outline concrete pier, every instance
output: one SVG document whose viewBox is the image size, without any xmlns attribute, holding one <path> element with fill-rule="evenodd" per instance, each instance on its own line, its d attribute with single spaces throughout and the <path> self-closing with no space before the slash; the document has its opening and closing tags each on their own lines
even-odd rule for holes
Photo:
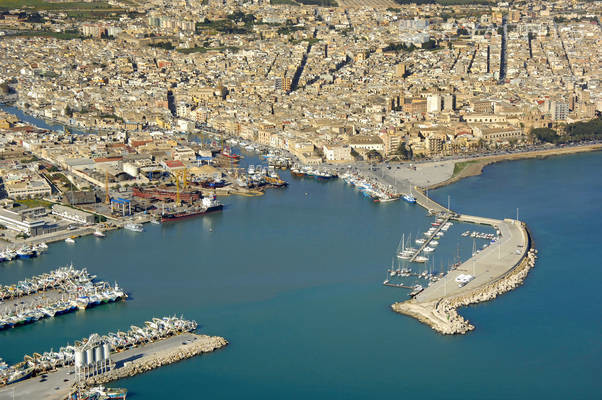
<svg viewBox="0 0 602 400">
<path fill-rule="evenodd" d="M 498 240 L 463 263 L 456 269 L 447 273 L 443 278 L 429 286 L 413 299 L 391 305 L 394 311 L 411 316 L 428 325 L 438 332 L 444 334 L 463 334 L 475 328 L 457 313 L 456 308 L 470 304 L 489 300 L 520 285 L 533 265 L 536 257 L 528 230 L 523 222 L 509 219 L 499 220 L 490 218 L 456 214 L 427 198 L 424 193 L 416 191 L 417 203 L 433 212 L 444 212 L 461 222 L 489 225 L 500 231 Z M 455 280 L 461 274 L 473 275 L 474 279 L 460 287 Z"/>
<path fill-rule="evenodd" d="M 126 377 L 136 375 L 158 367 L 166 365 L 204 353 L 210 352 L 226 346 L 228 342 L 222 337 L 202 335 L 191 333 L 183 333 L 117 353 L 111 353 L 111 359 L 115 364 L 112 370 L 104 374 L 89 378 L 86 383 L 90 385 L 105 383 Z M 38 376 L 4 387 L 0 389 L 0 400 L 6 399 L 25 400 L 35 399 L 62 400 L 66 398 L 76 384 L 74 370 L 74 366 L 60 368 L 43 376 Z"/>
</svg>

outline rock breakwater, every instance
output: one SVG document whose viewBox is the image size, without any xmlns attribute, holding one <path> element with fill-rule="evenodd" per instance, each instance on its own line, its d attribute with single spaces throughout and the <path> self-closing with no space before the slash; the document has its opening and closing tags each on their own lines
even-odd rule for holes
<svg viewBox="0 0 602 400">
<path fill-rule="evenodd" d="M 413 317 L 430 326 L 436 331 L 442 334 L 464 334 L 476 328 L 458 313 L 456 308 L 490 300 L 517 287 L 523 283 L 530 269 L 534 266 L 537 255 L 537 250 L 530 248 L 523 259 L 505 275 L 492 282 L 477 288 L 469 293 L 449 298 L 441 298 L 435 301 L 419 303 L 414 299 L 408 301 L 392 304 L 392 310 Z"/>
<path fill-rule="evenodd" d="M 195 335 L 193 339 L 183 343 L 172 349 L 159 351 L 145 356 L 137 360 L 127 362 L 119 368 L 115 368 L 104 374 L 86 379 L 86 386 L 94 386 L 143 373 L 159 367 L 167 365 L 205 353 L 211 352 L 226 346 L 229 342 L 222 337 L 217 336 Z"/>
</svg>

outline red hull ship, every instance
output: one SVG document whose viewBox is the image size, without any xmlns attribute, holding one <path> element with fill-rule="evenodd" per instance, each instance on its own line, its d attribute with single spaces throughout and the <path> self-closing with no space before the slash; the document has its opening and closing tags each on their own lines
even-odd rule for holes
<svg viewBox="0 0 602 400">
<path fill-rule="evenodd" d="M 179 211 L 166 212 L 161 215 L 161 223 L 167 222 L 190 218 L 214 212 L 223 210 L 223 205 L 217 201 L 215 196 L 203 198 L 203 207 L 183 210 Z"/>
<path fill-rule="evenodd" d="M 154 199 L 163 201 L 168 200 L 177 201 L 177 195 L 176 191 L 169 190 L 160 188 L 143 188 L 133 187 L 133 196 L 144 198 Z M 195 191 L 191 192 L 180 192 L 180 200 L 186 202 L 191 203 L 200 200 L 202 196 L 201 192 Z"/>
</svg>

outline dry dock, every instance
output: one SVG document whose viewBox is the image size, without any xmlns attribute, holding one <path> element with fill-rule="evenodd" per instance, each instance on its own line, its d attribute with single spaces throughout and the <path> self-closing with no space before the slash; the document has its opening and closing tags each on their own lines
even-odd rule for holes
<svg viewBox="0 0 602 400">
<path fill-rule="evenodd" d="M 104 383 L 139 374 L 161 366 L 169 364 L 204 353 L 211 352 L 227 345 L 227 341 L 222 337 L 202 335 L 190 333 L 184 333 L 117 353 L 112 353 L 111 358 L 115 365 L 112 370 L 104 374 L 88 379 L 88 384 Z M 75 383 L 74 366 L 60 368 L 54 372 L 48 373 L 46 377 L 38 376 L 4 387 L 0 389 L 0 399 L 30 400 L 35 399 L 61 400 L 66 398 Z"/>
<path fill-rule="evenodd" d="M 463 334 L 475 328 L 456 312 L 456 308 L 470 304 L 489 300 L 520 285 L 533 265 L 536 257 L 528 230 L 523 222 L 509 219 L 499 220 L 488 218 L 455 214 L 428 198 L 422 192 L 416 191 L 417 203 L 433 212 L 444 212 L 453 214 L 452 218 L 459 221 L 493 226 L 500 231 L 498 240 L 463 263 L 456 269 L 447 273 L 445 277 L 429 286 L 413 299 L 391 305 L 394 311 L 411 316 L 428 325 L 438 332 L 444 334 Z M 475 278 L 461 287 L 455 280 L 460 274 L 469 274 Z"/>
</svg>

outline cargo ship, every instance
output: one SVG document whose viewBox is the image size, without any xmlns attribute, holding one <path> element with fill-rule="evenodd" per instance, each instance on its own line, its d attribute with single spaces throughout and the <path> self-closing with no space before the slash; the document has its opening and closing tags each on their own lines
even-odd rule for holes
<svg viewBox="0 0 602 400">
<path fill-rule="evenodd" d="M 183 219 L 189 218 L 202 215 L 213 212 L 220 211 L 223 209 L 223 204 L 217 201 L 215 194 L 214 196 L 206 197 L 202 198 L 202 206 L 200 207 L 188 208 L 180 211 L 164 212 L 161 216 L 161 222 L 168 222 Z"/>
</svg>

